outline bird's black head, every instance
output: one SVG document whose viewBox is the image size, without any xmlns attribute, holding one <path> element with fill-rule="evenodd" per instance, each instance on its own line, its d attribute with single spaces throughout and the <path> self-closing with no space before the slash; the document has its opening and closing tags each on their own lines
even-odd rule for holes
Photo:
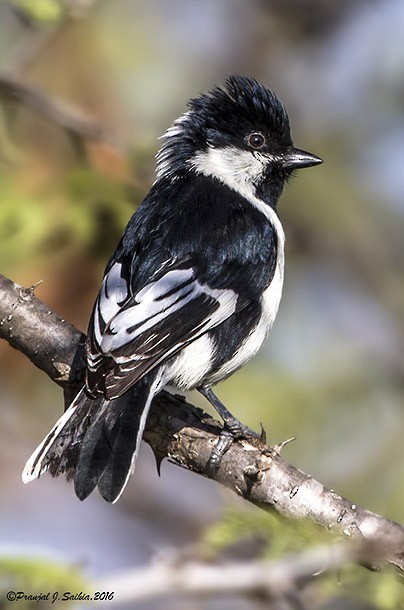
<svg viewBox="0 0 404 610">
<path fill-rule="evenodd" d="M 254 79 L 238 76 L 230 76 L 222 88 L 215 88 L 208 93 L 192 100 L 188 104 L 189 110 L 170 126 L 164 137 L 165 141 L 157 156 L 157 176 L 174 179 L 193 171 L 219 180 L 248 198 L 257 198 L 274 207 L 287 179 L 295 169 L 317 164 L 322 161 L 312 154 L 293 148 L 288 117 L 285 109 L 274 94 Z"/>
</svg>

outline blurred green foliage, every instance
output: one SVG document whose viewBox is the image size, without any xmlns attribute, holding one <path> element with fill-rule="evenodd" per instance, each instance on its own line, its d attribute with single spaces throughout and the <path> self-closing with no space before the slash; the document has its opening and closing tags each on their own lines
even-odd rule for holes
<svg viewBox="0 0 404 610">
<path fill-rule="evenodd" d="M 29 192 L 4 176 L 4 171 L 0 181 L 0 256 L 4 272 L 34 259 L 45 258 L 50 255 L 59 259 L 60 255 L 68 256 L 72 249 L 86 251 L 88 255 L 105 262 L 115 247 L 125 224 L 134 210 L 134 203 L 130 201 L 127 187 L 92 170 L 83 168 L 68 174 L 56 187 L 52 185 L 35 192 Z M 62 198 L 60 188 L 64 193 Z"/>
<path fill-rule="evenodd" d="M 64 14 L 65 8 L 63 0 L 11 0 L 11 4 L 26 14 L 26 16 L 35 22 L 39 25 L 50 25 L 60 20 Z"/>
<path fill-rule="evenodd" d="M 51 606 L 57 609 L 65 606 L 66 602 L 55 599 L 52 603 L 53 595 L 57 592 L 60 599 L 64 592 L 92 594 L 89 583 L 83 577 L 78 567 L 66 565 L 55 561 L 36 557 L 31 559 L 23 556 L 0 556 L 0 605 L 3 610 L 17 607 L 21 610 L 31 610 L 35 608 L 42 610 Z M 28 596 L 38 596 L 50 594 L 48 600 L 41 601 L 20 599 L 7 601 L 6 595 L 9 591 L 17 593 L 22 591 Z"/>
<path fill-rule="evenodd" d="M 276 560 L 300 551 L 314 549 L 320 545 L 332 545 L 329 535 L 307 522 L 295 523 L 285 522 L 272 515 L 254 507 L 229 505 L 220 519 L 206 529 L 201 538 L 200 554 L 208 559 L 222 557 L 233 560 L 259 557 L 263 560 Z M 337 571 L 326 571 L 318 575 L 310 585 L 316 589 L 316 597 L 326 599 L 334 598 L 338 600 L 342 594 L 346 596 L 352 595 L 361 600 L 372 604 L 379 610 L 404 610 L 403 584 L 392 569 L 387 569 L 376 575 L 372 572 L 355 565 L 349 564 Z M 343 605 L 335 605 L 343 610 Z"/>
</svg>

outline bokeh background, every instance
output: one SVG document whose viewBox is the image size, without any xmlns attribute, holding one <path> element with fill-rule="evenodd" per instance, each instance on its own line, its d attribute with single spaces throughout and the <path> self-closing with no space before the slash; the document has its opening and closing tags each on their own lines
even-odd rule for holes
<svg viewBox="0 0 404 610">
<path fill-rule="evenodd" d="M 186 107 L 186 101 L 237 73 L 253 76 L 274 90 L 289 110 L 295 144 L 324 158 L 323 166 L 298 173 L 285 192 L 278 210 L 287 235 L 285 288 L 279 314 L 270 338 L 257 359 L 219 388 L 219 396 L 247 424 L 257 430 L 261 421 L 273 443 L 296 435 L 297 439 L 283 451 L 288 460 L 352 500 L 397 521 L 404 522 L 404 245 L 404 46 L 402 41 L 404 6 L 400 0 L 129 0 L 18 0 L 0 1 L 0 272 L 27 287 L 43 279 L 35 294 L 64 317 L 84 331 L 106 262 L 127 221 L 153 182 L 157 138 Z M 46 477 L 24 488 L 19 475 L 27 457 L 63 410 L 62 392 L 22 356 L 3 342 L 0 346 L 0 572 L 25 578 L 27 568 L 11 561 L 22 557 L 43 584 L 42 564 L 74 566 L 83 579 L 99 579 L 151 560 L 157 553 L 201 541 L 216 549 L 252 532 L 264 539 L 265 554 L 275 556 L 302 545 L 295 531 L 261 515 L 218 486 L 165 462 L 159 479 L 150 449 L 143 445 L 136 472 L 120 502 L 112 508 L 95 494 L 80 504 L 68 483 Z M 391 580 L 352 567 L 313 584 L 304 594 L 308 608 L 327 610 L 403 608 L 402 595 Z M 15 98 L 1 81 L 14 78 L 100 123 L 102 137 L 74 134 L 36 111 L 31 98 Z M 215 600 L 153 603 L 149 608 L 256 608 L 252 600 Z M 190 400 L 207 408 L 197 395 Z"/>
</svg>

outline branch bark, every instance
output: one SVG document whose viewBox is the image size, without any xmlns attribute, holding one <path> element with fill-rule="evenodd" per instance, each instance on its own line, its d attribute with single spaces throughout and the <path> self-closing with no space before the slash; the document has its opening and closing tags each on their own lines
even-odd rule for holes
<svg viewBox="0 0 404 610">
<path fill-rule="evenodd" d="M 210 477 L 262 509 L 271 511 L 284 519 L 295 520 L 307 519 L 332 534 L 355 540 L 378 545 L 382 549 L 378 565 L 387 563 L 395 567 L 400 574 L 404 575 L 404 526 L 358 506 L 329 489 L 309 475 L 289 464 L 279 455 L 280 447 L 269 447 L 257 440 L 241 440 L 232 444 L 215 473 L 209 473 Z M 84 335 L 44 305 L 34 294 L 34 287 L 24 289 L 0 274 L 0 336 L 25 355 L 65 391 L 66 401 L 70 401 L 82 383 L 84 360 Z M 207 476 L 206 466 L 221 426 L 207 414 L 178 397 L 162 392 L 155 400 L 146 425 L 144 439 L 152 447 L 158 462 L 165 457 L 196 473 Z M 365 554 L 357 557 L 358 563 L 377 565 Z"/>
</svg>

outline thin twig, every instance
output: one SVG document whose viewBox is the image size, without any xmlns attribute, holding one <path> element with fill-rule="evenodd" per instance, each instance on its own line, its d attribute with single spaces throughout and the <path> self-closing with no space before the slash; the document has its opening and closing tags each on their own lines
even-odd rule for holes
<svg viewBox="0 0 404 610">
<path fill-rule="evenodd" d="M 315 574 L 328 572 L 339 568 L 348 563 L 356 561 L 364 555 L 363 544 L 339 543 L 332 546 L 328 545 L 286 556 L 279 560 L 263 561 L 254 560 L 246 562 L 209 564 L 195 561 L 183 561 L 180 555 L 161 557 L 146 567 L 133 569 L 101 581 L 95 585 L 99 591 L 115 592 L 114 597 L 107 604 L 112 606 L 130 602 L 133 603 L 150 599 L 166 597 L 170 595 L 191 595 L 195 597 L 216 596 L 221 595 L 232 596 L 247 595 L 272 600 L 287 598 L 296 593 L 297 589 L 308 581 L 312 580 Z"/>
<path fill-rule="evenodd" d="M 110 142 L 111 138 L 100 124 L 82 111 L 65 101 L 59 100 L 42 91 L 39 87 L 21 81 L 19 78 L 2 74 L 0 77 L 0 97 L 14 102 L 22 104 L 40 115 L 47 120 L 55 124 L 72 135 L 99 141 L 106 141 Z"/>
</svg>

